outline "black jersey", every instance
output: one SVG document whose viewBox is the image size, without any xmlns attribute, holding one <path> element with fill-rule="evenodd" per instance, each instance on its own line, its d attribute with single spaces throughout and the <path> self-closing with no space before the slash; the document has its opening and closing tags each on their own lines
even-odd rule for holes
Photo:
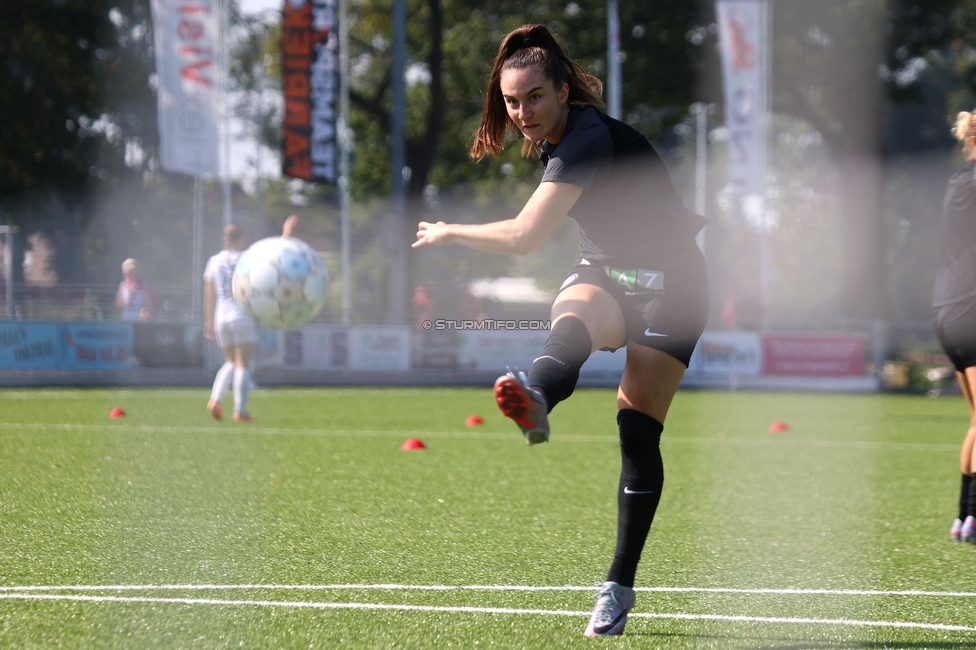
<svg viewBox="0 0 976 650">
<path fill-rule="evenodd" d="M 585 190 L 569 213 L 579 224 L 581 256 L 592 261 L 615 260 L 637 264 L 654 259 L 657 268 L 679 265 L 705 222 L 704 218 L 686 209 L 672 184 L 665 164 L 643 135 L 631 127 L 604 114 L 592 106 L 574 106 L 570 107 L 566 126 L 559 144 L 543 143 L 540 154 L 545 170 L 542 181 L 571 183 Z"/>
<path fill-rule="evenodd" d="M 939 267 L 937 271 L 933 305 L 937 308 L 976 300 L 976 162 L 970 161 L 955 173 L 950 180 L 944 201 L 940 236 Z"/>
</svg>

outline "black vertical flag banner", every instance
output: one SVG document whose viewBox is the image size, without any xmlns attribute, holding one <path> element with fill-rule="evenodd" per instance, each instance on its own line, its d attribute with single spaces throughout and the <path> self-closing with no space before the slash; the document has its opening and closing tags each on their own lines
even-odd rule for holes
<svg viewBox="0 0 976 650">
<path fill-rule="evenodd" d="M 337 117 L 336 109 L 339 83 L 339 47 L 337 13 L 337 0 L 284 0 L 283 56 L 284 98 L 285 110 L 283 124 L 283 173 L 288 176 L 311 181 L 335 183 L 338 176 Z"/>
</svg>

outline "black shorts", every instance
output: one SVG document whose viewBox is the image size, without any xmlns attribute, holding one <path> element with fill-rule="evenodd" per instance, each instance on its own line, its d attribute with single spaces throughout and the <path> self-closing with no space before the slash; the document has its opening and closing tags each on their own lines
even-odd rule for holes
<svg viewBox="0 0 976 650">
<path fill-rule="evenodd" d="M 663 271 L 654 270 L 653 264 L 645 264 L 640 268 L 620 268 L 612 261 L 590 262 L 584 259 L 579 260 L 560 287 L 560 291 L 577 284 L 591 284 L 601 287 L 614 296 L 624 315 L 628 341 L 665 352 L 688 366 L 692 354 L 707 323 L 709 310 L 707 282 L 704 259 L 698 248 L 694 246 L 682 268 Z M 620 348 L 602 348 L 611 352 Z"/>
<path fill-rule="evenodd" d="M 936 310 L 935 317 L 935 327 L 937 338 L 958 372 L 964 372 L 966 368 L 976 366 L 976 303 L 972 304 L 963 303 L 942 307 Z"/>
</svg>

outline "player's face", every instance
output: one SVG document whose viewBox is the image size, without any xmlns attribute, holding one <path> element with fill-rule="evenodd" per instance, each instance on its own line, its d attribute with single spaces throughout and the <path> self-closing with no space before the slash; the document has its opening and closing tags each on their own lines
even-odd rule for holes
<svg viewBox="0 0 976 650">
<path fill-rule="evenodd" d="M 564 130 L 568 113 L 568 84 L 564 83 L 558 90 L 540 68 L 533 66 L 521 69 L 511 69 L 503 71 L 500 78 L 500 89 L 505 100 L 508 116 L 522 132 L 525 138 L 537 145 L 546 140 L 554 144 L 558 143 Z"/>
</svg>

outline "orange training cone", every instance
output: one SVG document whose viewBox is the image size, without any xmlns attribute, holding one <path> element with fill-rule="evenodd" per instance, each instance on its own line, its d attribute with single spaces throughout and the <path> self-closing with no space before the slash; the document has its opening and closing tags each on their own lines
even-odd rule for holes
<svg viewBox="0 0 976 650">
<path fill-rule="evenodd" d="M 785 422 L 781 421 L 776 421 L 771 424 L 769 428 L 769 432 L 773 433 L 777 433 L 784 432 L 789 430 L 789 426 Z"/>
<path fill-rule="evenodd" d="M 465 421 L 465 425 L 470 426 L 475 426 L 484 424 L 484 419 L 480 416 L 475 414 L 471 414 Z"/>
<path fill-rule="evenodd" d="M 425 449 L 426 445 L 420 440 L 416 438 L 408 438 L 401 446 L 401 450 L 408 450 Z"/>
<path fill-rule="evenodd" d="M 119 418 L 125 417 L 127 415 L 123 409 L 117 407 L 110 410 L 109 417 L 114 419 Z"/>
</svg>

